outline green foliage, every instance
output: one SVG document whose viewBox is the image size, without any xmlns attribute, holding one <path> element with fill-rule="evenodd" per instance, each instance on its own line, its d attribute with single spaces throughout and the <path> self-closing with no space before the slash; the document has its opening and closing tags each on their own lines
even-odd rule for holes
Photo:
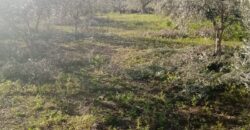
<svg viewBox="0 0 250 130">
<path fill-rule="evenodd" d="M 227 41 L 231 40 L 238 41 L 242 41 L 243 39 L 247 39 L 249 36 L 249 34 L 245 28 L 241 23 L 238 23 L 234 24 L 227 29 L 224 36 L 224 40 L 228 40 Z"/>
<path fill-rule="evenodd" d="M 237 75 L 241 75 L 240 71 L 249 72 L 249 66 L 239 67 L 234 66 L 235 61 L 240 59 L 235 58 L 233 50 L 237 52 L 236 45 L 240 46 L 240 42 L 227 41 L 224 55 L 216 59 L 211 55 L 213 40 L 205 37 L 200 37 L 174 38 L 170 39 L 158 37 L 149 32 L 147 36 L 141 35 L 149 29 L 158 32 L 163 29 L 172 28 L 175 24 L 167 18 L 155 15 L 129 14 L 108 14 L 99 16 L 98 18 L 111 21 L 111 26 L 102 21 L 98 21 L 102 26 L 93 25 L 87 30 L 83 30 L 84 38 L 77 41 L 54 43 L 52 48 L 41 47 L 40 52 L 49 52 L 40 56 L 29 59 L 24 55 L 9 59 L 6 51 L 0 50 L 1 81 L 0 86 L 0 112 L 0 126 L 4 129 L 67 129 L 71 130 L 94 129 L 134 129 L 138 130 L 193 129 L 248 129 L 250 120 L 248 105 L 250 101 L 249 89 Z M 188 33 L 211 27 L 211 23 L 207 21 L 188 24 Z M 67 34 L 62 37 L 71 37 L 70 27 L 54 27 Z M 236 39 L 242 34 L 238 33 L 230 36 L 229 40 Z M 232 29 L 238 32 L 244 31 L 236 24 Z M 55 42 L 61 38 L 54 38 Z"/>
<path fill-rule="evenodd" d="M 91 65 L 92 64 L 94 68 L 99 68 L 107 62 L 107 60 L 104 56 L 100 55 L 96 55 L 91 59 L 90 60 Z"/>
<path fill-rule="evenodd" d="M 61 112 L 55 111 L 48 111 L 45 113 L 47 114 L 43 113 L 44 115 L 40 116 L 40 118 L 36 120 L 34 120 L 31 122 L 29 122 L 33 125 L 29 128 L 36 129 L 47 129 L 52 126 L 53 126 L 54 129 L 59 128 L 60 128 L 60 126 L 64 121 L 65 123 L 66 118 Z"/>
<path fill-rule="evenodd" d="M 144 68 L 138 68 L 134 70 L 128 70 L 128 75 L 131 79 L 136 80 L 146 80 L 144 81 L 153 80 L 163 80 L 167 79 L 167 75 L 168 77 L 166 70 L 163 68 L 155 65 L 151 65 L 153 66 L 149 66 Z"/>
<path fill-rule="evenodd" d="M 188 24 L 188 28 L 191 30 L 198 30 L 205 27 L 212 28 L 213 26 L 211 22 L 206 20 L 203 21 L 193 22 L 192 22 Z"/>
<path fill-rule="evenodd" d="M 122 14 L 112 13 L 107 15 L 104 17 L 114 21 L 118 22 L 113 24 L 117 24 L 121 23 L 123 24 L 121 25 L 127 27 L 124 29 L 129 29 L 150 30 L 159 30 L 169 28 L 171 28 L 173 25 L 172 21 L 168 18 L 163 16 L 150 14 Z"/>
<path fill-rule="evenodd" d="M 81 130 L 85 129 L 87 130 L 91 130 L 95 123 L 96 123 L 97 119 L 95 116 L 91 115 L 86 115 L 82 116 L 79 116 L 73 117 L 69 119 L 69 126 L 70 124 L 69 130 Z"/>
</svg>

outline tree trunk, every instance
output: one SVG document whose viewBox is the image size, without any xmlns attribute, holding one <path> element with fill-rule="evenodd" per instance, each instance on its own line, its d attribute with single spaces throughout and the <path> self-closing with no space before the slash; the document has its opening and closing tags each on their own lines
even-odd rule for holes
<svg viewBox="0 0 250 130">
<path fill-rule="evenodd" d="M 141 12 L 142 14 L 146 13 L 146 5 L 143 4 L 141 8 Z"/>
<path fill-rule="evenodd" d="M 41 15 L 39 14 L 37 19 L 35 27 L 35 31 L 38 32 L 39 31 L 39 27 L 40 23 Z"/>
<path fill-rule="evenodd" d="M 75 26 L 74 24 L 75 28 L 75 40 L 78 40 L 78 28 L 79 24 L 78 26 L 79 22 L 79 11 L 77 8 L 77 11 L 74 17 L 75 22 L 74 20 L 75 24 L 74 22 Z"/>
<path fill-rule="evenodd" d="M 215 44 L 215 55 L 221 55 L 222 53 L 222 42 L 224 30 L 222 29 L 216 29 Z"/>
<path fill-rule="evenodd" d="M 78 40 L 78 23 L 76 21 L 75 26 L 75 40 Z"/>
</svg>

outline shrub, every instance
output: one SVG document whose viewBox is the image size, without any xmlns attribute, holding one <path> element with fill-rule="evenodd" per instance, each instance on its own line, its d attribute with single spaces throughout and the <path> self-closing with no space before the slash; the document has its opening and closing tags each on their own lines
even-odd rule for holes
<svg viewBox="0 0 250 130">
<path fill-rule="evenodd" d="M 155 65 L 153 65 L 143 68 L 139 68 L 141 67 L 133 69 L 127 71 L 127 74 L 130 79 L 137 80 L 145 81 L 150 80 L 164 80 L 166 77 L 166 73 L 167 73 L 165 69 L 165 68 L 160 67 Z"/>
<path fill-rule="evenodd" d="M 46 59 L 44 59 L 40 61 L 30 61 L 26 63 L 10 62 L 2 67 L 2 76 L 4 79 L 16 81 L 17 80 L 19 80 L 25 83 L 33 83 L 40 84 L 44 83 L 53 82 L 55 79 L 56 74 L 57 76 L 57 70 L 53 67 L 50 64 Z"/>
<path fill-rule="evenodd" d="M 225 32 L 224 36 L 224 40 L 228 40 L 226 41 L 231 40 L 241 41 L 245 38 L 249 38 L 249 34 L 244 26 L 239 23 L 237 23 L 235 24 L 234 25 L 229 27 Z"/>
</svg>

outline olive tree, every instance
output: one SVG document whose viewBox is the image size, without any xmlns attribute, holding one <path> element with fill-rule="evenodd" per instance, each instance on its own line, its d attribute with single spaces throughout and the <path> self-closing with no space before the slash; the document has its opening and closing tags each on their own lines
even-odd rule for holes
<svg viewBox="0 0 250 130">
<path fill-rule="evenodd" d="M 67 3 L 62 5 L 66 5 L 62 8 L 64 12 L 63 14 L 64 18 L 69 18 L 70 24 L 72 24 L 74 27 L 75 37 L 76 41 L 79 37 L 80 28 L 81 28 L 83 24 L 88 25 L 89 22 L 95 11 L 94 4 L 93 0 L 74 0 L 70 1 L 65 1 L 65 3 Z M 63 20 L 62 18 L 61 21 Z"/>
<path fill-rule="evenodd" d="M 119 12 L 120 13 L 124 12 L 125 8 L 126 8 L 125 1 L 123 0 L 112 0 L 111 3 L 112 3 L 113 11 L 115 12 Z"/>
<path fill-rule="evenodd" d="M 154 1 L 152 0 L 139 0 L 141 8 L 141 13 L 147 13 L 147 11 L 146 7 L 152 2 Z"/>
<path fill-rule="evenodd" d="M 30 6 L 30 1 L 20 0 L 21 1 L 15 0 L 8 1 L 6 0 L 1 3 L 1 8 L 0 6 L 1 11 L 0 18 L 2 19 L 5 26 L 7 29 L 8 27 L 11 32 L 11 33 L 16 35 L 29 43 L 29 40 L 32 34 L 31 31 L 31 25 L 33 17 L 31 15 L 33 11 L 33 10 Z"/>
<path fill-rule="evenodd" d="M 213 23 L 213 25 L 215 36 L 215 55 L 221 55 L 222 53 L 222 45 L 223 35 L 226 29 L 232 25 L 239 22 L 242 22 L 243 16 L 242 18 L 241 4 L 241 0 L 198 0 L 200 1 L 194 0 L 186 0 L 186 7 L 187 11 L 190 11 L 196 14 L 200 14 Z"/>
<path fill-rule="evenodd" d="M 35 22 L 35 31 L 37 32 L 39 31 L 39 27 L 41 23 L 42 20 L 45 20 L 45 17 L 49 18 L 47 17 L 49 17 L 51 8 L 50 7 L 50 1 L 48 0 L 33 0 L 33 4 L 32 2 L 34 10 Z"/>
</svg>

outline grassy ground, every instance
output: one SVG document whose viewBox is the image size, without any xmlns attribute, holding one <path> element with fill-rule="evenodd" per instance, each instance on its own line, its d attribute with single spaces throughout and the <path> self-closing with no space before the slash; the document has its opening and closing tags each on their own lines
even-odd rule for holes
<svg viewBox="0 0 250 130">
<path fill-rule="evenodd" d="M 36 50 L 32 52 L 32 58 L 29 58 L 28 53 L 23 46 L 13 41 L 6 43 L 2 41 L 2 47 L 0 59 L 1 63 L 0 108 L 0 129 L 6 130 L 13 129 L 45 130 L 50 129 L 60 130 L 65 129 L 79 130 L 86 129 L 135 129 L 140 130 L 153 129 L 225 129 L 249 129 L 250 116 L 249 107 L 249 90 L 236 80 L 233 66 L 235 62 L 234 53 L 240 43 L 232 41 L 225 42 L 225 54 L 219 58 L 212 57 L 213 44 L 211 39 L 198 37 L 194 38 L 173 38 L 159 37 L 154 33 L 164 29 L 173 29 L 175 25 L 169 18 L 153 15 L 129 14 L 109 14 L 96 17 L 91 27 L 83 29 L 78 40 L 74 40 L 73 28 L 69 26 L 55 26 L 51 34 L 42 35 L 36 38 Z M 196 27 L 201 25 L 190 25 L 190 28 L 197 29 Z M 213 68 L 214 64 L 219 66 Z"/>
</svg>

